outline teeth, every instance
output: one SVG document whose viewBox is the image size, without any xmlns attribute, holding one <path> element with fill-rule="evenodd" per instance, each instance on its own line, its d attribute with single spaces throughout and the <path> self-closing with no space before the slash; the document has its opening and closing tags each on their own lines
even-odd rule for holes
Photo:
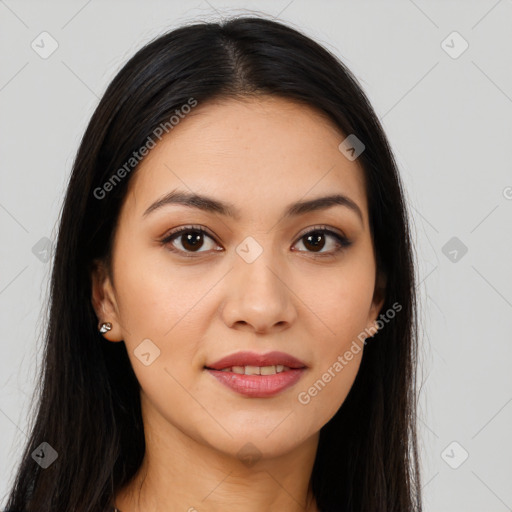
<svg viewBox="0 0 512 512">
<path fill-rule="evenodd" d="M 276 374 L 276 366 L 266 366 L 260 368 L 260 375 L 271 375 Z"/>
<path fill-rule="evenodd" d="M 229 372 L 238 374 L 253 375 L 271 375 L 285 371 L 291 370 L 290 368 L 284 365 L 274 365 L 272 366 L 266 366 L 262 367 L 254 366 L 234 366 L 231 368 L 225 368 L 220 371 Z"/>
<path fill-rule="evenodd" d="M 254 366 L 245 366 L 245 374 L 248 375 L 260 375 L 260 367 Z"/>
</svg>

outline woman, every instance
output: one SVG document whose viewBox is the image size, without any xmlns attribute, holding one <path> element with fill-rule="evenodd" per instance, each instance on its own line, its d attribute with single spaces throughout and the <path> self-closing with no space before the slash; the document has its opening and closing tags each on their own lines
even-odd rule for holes
<svg viewBox="0 0 512 512">
<path fill-rule="evenodd" d="M 195 23 L 166 33 L 137 52 L 112 81 L 92 117 L 77 154 L 62 211 L 51 284 L 51 306 L 37 416 L 7 504 L 8 510 L 51 511 L 235 510 L 412 512 L 421 510 L 416 431 L 416 303 L 412 249 L 402 188 L 396 164 L 379 121 L 354 77 L 338 59 L 309 38 L 284 24 L 260 18 L 238 17 L 219 23 Z"/>
</svg>

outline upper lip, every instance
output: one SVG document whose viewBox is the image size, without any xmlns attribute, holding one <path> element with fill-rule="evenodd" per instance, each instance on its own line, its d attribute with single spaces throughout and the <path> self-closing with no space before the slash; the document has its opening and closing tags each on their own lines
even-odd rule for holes
<svg viewBox="0 0 512 512">
<path fill-rule="evenodd" d="M 215 362 L 205 365 L 208 369 L 220 370 L 233 367 L 234 366 L 259 366 L 257 367 L 280 365 L 286 366 L 290 368 L 303 368 L 307 366 L 304 363 L 292 355 L 282 352 L 275 351 L 263 354 L 259 354 L 254 352 L 242 351 L 226 356 Z"/>
</svg>

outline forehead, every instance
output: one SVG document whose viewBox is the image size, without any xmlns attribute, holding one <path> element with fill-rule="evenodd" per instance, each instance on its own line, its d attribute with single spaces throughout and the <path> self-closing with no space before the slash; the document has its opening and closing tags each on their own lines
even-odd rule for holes
<svg viewBox="0 0 512 512">
<path fill-rule="evenodd" d="M 155 199 L 176 188 L 196 193 L 203 193 L 236 203 L 243 215 L 244 206 L 266 208 L 275 205 L 288 204 L 301 198 L 305 199 L 338 192 L 348 196 L 359 205 L 367 223 L 367 209 L 364 172 L 358 161 L 349 161 L 337 147 L 346 137 L 326 115 L 311 107 L 282 98 L 264 96 L 242 100 L 224 100 L 200 104 L 176 124 L 149 153 L 140 164 L 131 180 L 127 197 L 128 204 L 137 198 L 137 210 L 143 211 Z M 248 216 L 255 213 L 247 209 Z"/>
</svg>

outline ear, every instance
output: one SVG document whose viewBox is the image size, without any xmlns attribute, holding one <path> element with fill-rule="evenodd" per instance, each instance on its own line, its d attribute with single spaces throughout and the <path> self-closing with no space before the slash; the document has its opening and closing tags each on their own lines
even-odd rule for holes
<svg viewBox="0 0 512 512">
<path fill-rule="evenodd" d="M 378 325 L 377 327 L 376 321 L 384 304 L 386 295 L 386 289 L 387 279 L 384 273 L 379 271 L 377 273 L 372 304 L 369 313 L 368 317 L 367 330 L 370 333 L 369 336 L 375 335 L 378 330 Z"/>
<path fill-rule="evenodd" d="M 112 282 L 104 262 L 100 260 L 94 260 L 91 266 L 91 283 L 92 287 L 91 302 L 98 318 L 98 331 L 100 325 L 104 322 L 110 322 L 113 328 L 102 335 L 107 339 L 114 342 L 123 341 L 123 336 L 121 327 L 116 299 Z"/>
</svg>

